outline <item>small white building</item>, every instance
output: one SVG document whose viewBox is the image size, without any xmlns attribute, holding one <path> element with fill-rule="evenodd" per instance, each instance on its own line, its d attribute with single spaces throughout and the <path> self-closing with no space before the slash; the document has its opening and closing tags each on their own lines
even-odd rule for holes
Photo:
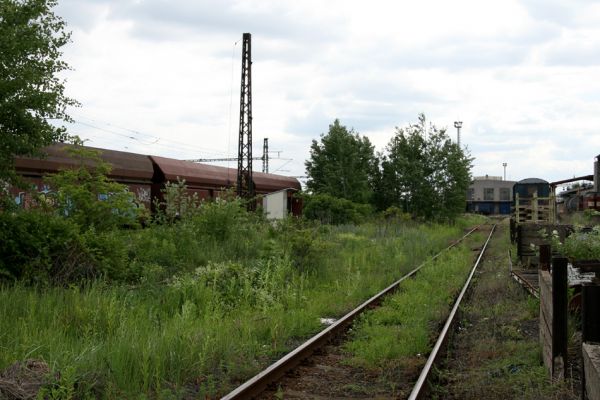
<svg viewBox="0 0 600 400">
<path fill-rule="evenodd" d="M 301 203 L 300 199 L 293 198 L 293 194 L 297 192 L 297 189 L 290 188 L 284 189 L 263 195 L 262 203 L 265 214 L 268 219 L 282 219 L 286 217 L 291 213 L 298 216 L 301 209 Z M 300 207 L 297 212 L 297 204 L 300 204 Z"/>
</svg>

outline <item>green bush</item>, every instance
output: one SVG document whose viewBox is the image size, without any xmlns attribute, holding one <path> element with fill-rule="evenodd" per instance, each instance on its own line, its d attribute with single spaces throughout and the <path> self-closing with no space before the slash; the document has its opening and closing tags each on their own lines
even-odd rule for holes
<svg viewBox="0 0 600 400">
<path fill-rule="evenodd" d="M 12 213 L 0 212 L 0 277 L 16 280 L 24 280 L 30 282 L 45 282 L 59 271 L 63 261 L 70 256 L 71 251 L 81 245 L 77 225 L 71 221 L 51 214 L 47 214 L 35 211 Z"/>
<path fill-rule="evenodd" d="M 77 282 L 102 276 L 111 280 L 128 280 L 137 279 L 139 272 L 129 269 L 126 248 L 118 236 L 113 232 L 98 232 L 91 230 L 81 233 L 74 220 L 36 210 L 28 210 L 14 213 L 0 212 L 0 278 L 11 280 L 21 280 L 28 283 L 37 284 L 54 283 L 61 284 Z"/>
<path fill-rule="evenodd" d="M 334 224 L 360 223 L 372 214 L 373 210 L 371 206 L 367 204 L 359 204 L 345 199 L 334 197 L 328 194 L 304 195 L 304 203 L 303 214 L 306 219 L 317 220 L 323 223 Z"/>
<path fill-rule="evenodd" d="M 244 228 L 249 221 L 250 217 L 249 213 L 242 207 L 242 203 L 239 199 L 227 200 L 217 198 L 213 201 L 203 203 L 198 213 L 193 219 L 193 223 L 197 232 L 200 236 L 209 237 L 221 242 L 231 239 L 239 230 Z"/>
<path fill-rule="evenodd" d="M 48 195 L 41 195 L 42 199 L 37 199 L 40 207 L 53 209 L 60 215 L 70 218 L 84 230 L 91 229 L 98 231 L 106 231 L 120 227 L 127 226 L 133 227 L 138 226 L 139 220 L 144 219 L 147 212 L 144 206 L 137 203 L 134 194 L 130 192 L 126 186 L 111 180 L 107 176 L 112 167 L 101 159 L 98 151 L 88 149 L 82 146 L 77 146 L 68 150 L 69 156 L 78 160 L 79 164 L 77 168 L 63 170 L 46 178 L 46 180 L 55 191 Z"/>
</svg>

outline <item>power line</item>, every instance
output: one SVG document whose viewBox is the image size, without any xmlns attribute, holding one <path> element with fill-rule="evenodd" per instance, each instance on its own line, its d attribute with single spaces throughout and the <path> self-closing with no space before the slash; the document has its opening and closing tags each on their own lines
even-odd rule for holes
<svg viewBox="0 0 600 400">
<path fill-rule="evenodd" d="M 83 125 L 95 129 L 108 133 L 136 141 L 146 146 L 157 146 L 165 148 L 168 148 L 180 151 L 187 151 L 194 150 L 198 152 L 203 152 L 211 154 L 226 154 L 225 152 L 207 148 L 203 148 L 179 142 L 169 139 L 165 139 L 155 136 L 140 133 L 140 134 L 157 139 L 153 142 L 147 143 L 134 136 L 118 132 L 91 124 L 80 120 L 74 120 L 74 123 Z M 161 140 L 177 144 L 178 142 L 181 146 L 172 145 L 158 142 Z M 120 128 L 132 132 L 138 132 L 124 128 Z"/>
<path fill-rule="evenodd" d="M 81 115 L 77 116 L 76 114 L 76 118 L 83 118 L 96 123 L 102 124 L 126 131 L 134 134 L 148 137 L 153 139 L 170 142 L 184 146 L 187 148 L 189 147 L 189 143 L 180 142 L 172 139 L 164 138 L 159 136 L 146 133 L 134 129 L 128 128 L 121 126 L 105 121 L 103 121 L 97 118 L 92 118 Z M 220 150 L 215 149 L 198 147 L 196 146 L 195 148 L 219 154 L 225 154 L 227 153 Z M 75 120 L 75 122 L 81 123 L 85 124 L 84 122 Z M 92 126 L 97 128 L 96 125 L 87 124 Z M 131 135 L 126 137 L 131 138 Z"/>
</svg>

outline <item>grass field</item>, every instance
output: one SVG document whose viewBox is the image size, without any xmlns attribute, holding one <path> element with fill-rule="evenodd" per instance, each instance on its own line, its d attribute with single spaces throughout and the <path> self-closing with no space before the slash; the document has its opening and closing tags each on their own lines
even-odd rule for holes
<svg viewBox="0 0 600 400">
<path fill-rule="evenodd" d="M 371 223 L 358 226 L 282 228 L 261 225 L 244 229 L 225 240 L 198 240 L 190 226 L 163 227 L 120 233 L 134 257 L 131 268 L 142 269 L 142 277 L 137 283 L 119 283 L 97 280 L 84 285 L 31 287 L 22 284 L 6 285 L 0 288 L 0 370 L 25 359 L 42 360 L 50 366 L 52 380 L 42 389 L 48 398 L 179 398 L 188 396 L 211 397 L 223 394 L 258 371 L 302 339 L 321 329 L 319 318 L 339 316 L 394 280 L 462 234 L 465 226 L 475 221 L 464 220 L 452 226 L 386 222 Z"/>
</svg>

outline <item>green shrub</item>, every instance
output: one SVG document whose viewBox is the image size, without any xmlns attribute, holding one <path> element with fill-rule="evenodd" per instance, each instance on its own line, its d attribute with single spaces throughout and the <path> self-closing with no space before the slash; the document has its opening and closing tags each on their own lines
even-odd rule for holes
<svg viewBox="0 0 600 400">
<path fill-rule="evenodd" d="M 323 223 L 334 224 L 360 223 L 372 214 L 373 210 L 371 206 L 367 204 L 359 204 L 345 199 L 334 197 L 328 194 L 304 195 L 304 201 L 303 216 L 308 219 L 317 220 Z"/>
<path fill-rule="evenodd" d="M 36 210 L 28 210 L 14 213 L 0 213 L 0 278 L 23 281 L 30 283 L 55 283 L 62 284 L 81 281 L 102 276 L 112 280 L 128 280 L 137 279 L 139 272 L 128 268 L 128 260 L 126 249 L 119 236 L 112 232 L 98 232 L 90 230 L 82 234 L 74 220 Z"/>
<path fill-rule="evenodd" d="M 160 223 L 173 223 L 180 220 L 186 220 L 192 217 L 198 213 L 201 203 L 196 193 L 190 194 L 187 189 L 186 181 L 178 178 L 177 182 L 167 182 L 162 190 L 163 196 L 163 201 L 155 201 L 155 207 L 156 211 L 155 220 Z"/>
<path fill-rule="evenodd" d="M 246 224 L 250 222 L 250 215 L 242 206 L 240 199 L 226 200 L 218 198 L 211 202 L 204 202 L 201 207 L 198 213 L 193 219 L 194 226 L 200 236 L 209 237 L 221 242 L 231 239 L 235 235 L 236 231 L 243 230 Z"/>
<path fill-rule="evenodd" d="M 137 226 L 139 220 L 144 218 L 147 211 L 144 206 L 137 204 L 134 194 L 130 192 L 126 186 L 111 180 L 107 177 L 112 167 L 101 159 L 98 151 L 88 149 L 82 146 L 77 146 L 69 150 L 70 156 L 77 159 L 80 165 L 76 168 L 63 170 L 45 178 L 55 191 L 47 195 L 41 193 L 38 203 L 40 207 L 53 209 L 60 215 L 70 218 L 84 230 L 93 229 L 100 231 L 105 231 L 125 226 Z"/>
<path fill-rule="evenodd" d="M 51 214 L 47 214 L 35 211 L 23 211 L 14 213 L 0 212 L 0 276 L 15 280 L 24 280 L 30 282 L 45 282 L 55 274 L 60 268 L 61 261 L 69 257 L 72 249 L 80 246 L 80 239 L 78 235 L 78 226 L 71 221 Z"/>
</svg>

